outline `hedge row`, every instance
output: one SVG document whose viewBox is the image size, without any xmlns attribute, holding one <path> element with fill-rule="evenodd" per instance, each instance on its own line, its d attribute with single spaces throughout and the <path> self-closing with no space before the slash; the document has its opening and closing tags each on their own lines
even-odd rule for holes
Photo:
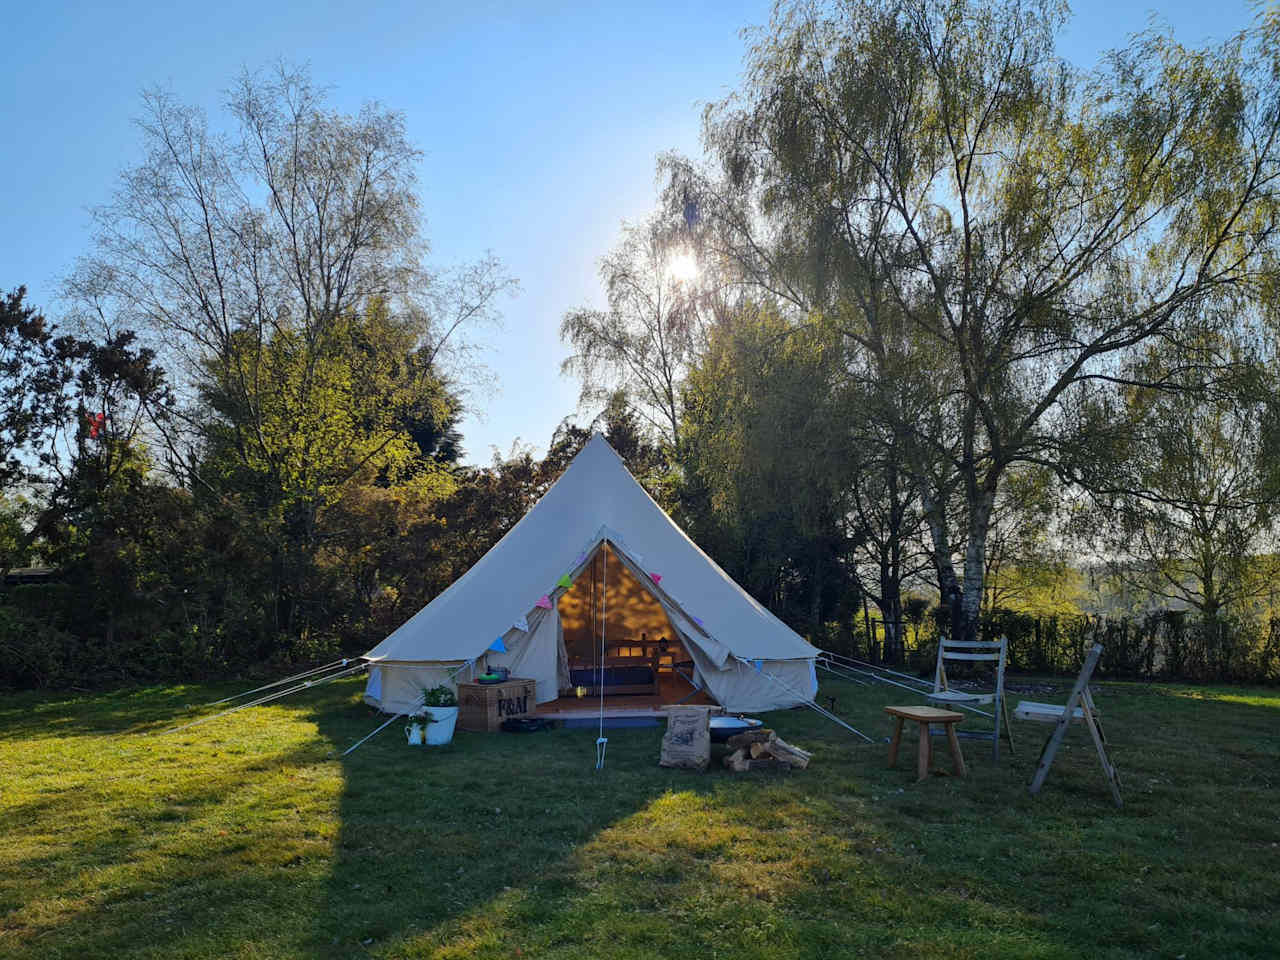
<svg viewBox="0 0 1280 960">
<path fill-rule="evenodd" d="M 1007 610 L 997 610 L 982 620 L 982 637 L 1008 637 L 1010 671 L 1067 675 L 1077 673 L 1087 651 L 1096 641 L 1105 647 L 1096 675 L 1119 679 L 1257 683 L 1280 683 L 1280 616 L 1260 623 L 1233 619 L 1204 619 L 1186 611 L 1159 611 L 1140 618 L 1113 618 L 1085 615 L 1062 617 L 1039 617 Z M 932 618 L 917 627 L 907 624 L 903 657 L 886 657 L 879 638 L 870 643 L 861 623 L 852 631 L 833 624 L 819 641 L 821 647 L 863 658 L 904 662 L 908 668 L 924 673 L 932 670 L 936 658 L 937 638 L 946 625 Z"/>
</svg>

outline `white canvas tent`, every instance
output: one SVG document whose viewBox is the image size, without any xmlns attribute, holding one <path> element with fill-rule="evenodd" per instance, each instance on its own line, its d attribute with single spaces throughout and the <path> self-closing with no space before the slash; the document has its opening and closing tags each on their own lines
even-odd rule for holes
<svg viewBox="0 0 1280 960">
<path fill-rule="evenodd" d="M 364 656 L 370 666 L 365 701 L 389 713 L 410 713 L 419 706 L 422 687 L 470 679 L 484 662 L 536 680 L 539 704 L 556 699 L 570 684 L 558 603 L 565 590 L 563 576 L 573 583 L 604 546 L 653 594 L 694 663 L 694 680 L 721 705 L 733 712 L 779 709 L 811 702 L 817 688 L 814 664 L 818 651 L 751 597 L 690 540 L 638 484 L 603 437 L 596 433 L 539 502 L 461 578 Z M 490 651 L 500 636 L 506 653 Z M 550 608 L 537 605 L 545 595 Z"/>
</svg>

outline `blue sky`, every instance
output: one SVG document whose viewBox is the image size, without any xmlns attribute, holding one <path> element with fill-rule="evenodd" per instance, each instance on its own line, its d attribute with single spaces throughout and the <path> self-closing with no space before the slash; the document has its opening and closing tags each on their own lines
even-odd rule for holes
<svg viewBox="0 0 1280 960">
<path fill-rule="evenodd" d="M 7 29 L 5 81 L 0 85 L 0 291 L 26 284 L 30 299 L 56 318 L 58 282 L 88 245 L 88 207 L 108 200 L 119 171 L 139 159 L 135 128 L 141 90 L 159 83 L 217 116 L 223 91 L 243 66 L 258 68 L 282 58 L 310 65 L 314 81 L 331 88 L 330 105 L 352 111 L 371 98 L 405 114 L 411 138 L 422 148 L 421 191 L 435 263 L 446 265 L 474 259 L 491 248 L 522 283 L 519 297 L 503 303 L 503 329 L 480 337 L 497 390 L 473 396 L 462 428 L 469 461 L 485 463 L 494 447 L 505 453 L 517 438 L 542 450 L 559 420 L 576 409 L 577 385 L 557 373 L 565 351 L 557 335 L 562 314 L 576 306 L 604 304 L 595 266 L 617 239 L 620 221 L 641 219 L 656 202 L 655 157 L 668 149 L 697 154 L 701 105 L 722 98 L 738 85 L 746 45 L 740 30 L 767 21 L 770 3 L 757 1 L 685 3 L 341 3 L 307 2 L 145 3 L 127 0 L 111 4 L 7 3 L 0 16 Z M 1149 3 L 1078 2 L 1061 51 L 1083 67 L 1145 25 L 1153 8 Z M 1253 20 L 1253 3 L 1226 0 L 1216 4 L 1178 2 L 1158 8 L 1184 43 L 1224 38 Z"/>
</svg>

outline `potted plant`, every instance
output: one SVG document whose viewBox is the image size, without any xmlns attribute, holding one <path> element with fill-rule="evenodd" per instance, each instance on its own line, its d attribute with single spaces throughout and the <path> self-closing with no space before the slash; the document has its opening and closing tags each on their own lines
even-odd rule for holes
<svg viewBox="0 0 1280 960">
<path fill-rule="evenodd" d="M 423 706 L 426 717 L 425 740 L 426 745 L 442 745 L 451 742 L 456 723 L 458 710 L 456 695 L 452 689 L 443 685 L 423 689 Z"/>
</svg>

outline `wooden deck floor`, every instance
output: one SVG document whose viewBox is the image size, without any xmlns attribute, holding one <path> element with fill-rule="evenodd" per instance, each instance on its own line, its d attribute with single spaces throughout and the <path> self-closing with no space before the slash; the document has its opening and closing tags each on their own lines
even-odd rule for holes
<svg viewBox="0 0 1280 960">
<path fill-rule="evenodd" d="M 651 716 L 664 708 L 682 702 L 691 705 L 714 705 L 715 701 L 703 691 L 695 692 L 688 682 L 679 677 L 664 674 L 659 676 L 659 692 L 654 695 L 617 695 L 604 697 L 604 713 L 605 717 Z M 536 706 L 535 715 L 560 719 L 572 719 L 582 717 L 597 717 L 600 713 L 600 702 L 598 698 L 588 696 L 583 698 L 565 697 Z"/>
</svg>

